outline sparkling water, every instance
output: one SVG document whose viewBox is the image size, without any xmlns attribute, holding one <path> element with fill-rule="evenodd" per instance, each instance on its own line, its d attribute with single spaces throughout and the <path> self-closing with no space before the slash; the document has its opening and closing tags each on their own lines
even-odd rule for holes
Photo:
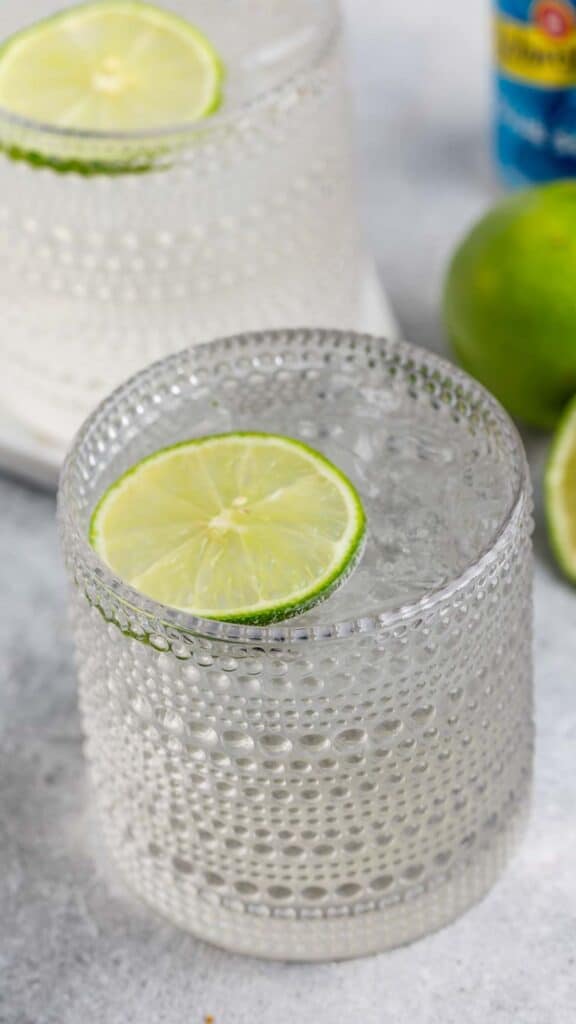
<svg viewBox="0 0 576 1024">
<path fill-rule="evenodd" d="M 204 346 L 168 360 L 137 377 L 98 411 L 76 444 L 65 471 L 60 500 L 64 545 L 74 588 L 73 607 L 87 750 L 103 830 L 122 874 L 147 902 L 181 925 L 227 947 L 264 956 L 313 959 L 356 955 L 396 945 L 438 927 L 479 898 L 494 881 L 526 814 L 531 767 L 531 601 L 530 502 L 525 460 L 515 430 L 494 401 L 463 374 L 416 349 L 349 334 L 303 331 L 248 336 Z M 340 590 L 303 616 L 264 629 L 195 620 L 136 595 L 104 569 L 86 543 L 87 521 L 100 494 L 123 470 L 150 451 L 184 438 L 233 429 L 281 431 L 316 446 L 350 476 L 366 505 L 369 533 L 361 563 Z"/>
<path fill-rule="evenodd" d="M 215 45 L 227 68 L 223 109 L 196 125 L 145 138 L 53 131 L 17 120 L 0 111 L 0 142 L 14 151 L 35 153 L 66 170 L 0 155 L 0 309 L 2 313 L 0 400 L 38 433 L 66 442 L 95 403 L 117 383 L 148 362 L 187 344 L 247 329 L 308 323 L 357 327 L 361 312 L 362 256 L 354 198 L 339 25 L 333 0 L 176 0 L 167 6 L 200 27 Z M 0 11 L 0 32 L 7 34 L 63 7 L 58 1 L 25 0 Z M 78 161 L 100 173 L 80 173 Z M 105 173 L 108 166 L 124 173 Z"/>
</svg>

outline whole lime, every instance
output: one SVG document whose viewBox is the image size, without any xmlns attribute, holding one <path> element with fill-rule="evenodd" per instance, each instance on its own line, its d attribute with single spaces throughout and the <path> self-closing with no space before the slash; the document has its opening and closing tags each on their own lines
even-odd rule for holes
<svg viewBox="0 0 576 1024">
<path fill-rule="evenodd" d="M 445 281 L 444 316 L 446 328 L 456 355 L 461 365 L 496 395 L 511 414 L 537 427 L 549 428 L 555 425 L 566 403 L 576 392 L 576 181 L 565 181 L 520 193 L 496 206 L 474 226 L 455 252 Z"/>
</svg>

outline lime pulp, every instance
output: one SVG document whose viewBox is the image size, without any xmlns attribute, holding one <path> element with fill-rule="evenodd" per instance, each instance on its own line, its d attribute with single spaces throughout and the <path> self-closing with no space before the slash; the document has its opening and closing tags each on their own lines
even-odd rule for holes
<svg viewBox="0 0 576 1024">
<path fill-rule="evenodd" d="M 298 441 L 272 434 L 233 433 L 194 439 L 155 453 L 134 466 L 106 491 L 93 513 L 90 530 L 91 543 L 111 569 L 133 587 L 158 602 L 204 618 L 251 623 L 276 622 L 300 612 L 324 598 L 350 573 L 360 555 L 365 531 L 365 516 L 358 493 L 343 473 L 317 451 Z"/>
</svg>

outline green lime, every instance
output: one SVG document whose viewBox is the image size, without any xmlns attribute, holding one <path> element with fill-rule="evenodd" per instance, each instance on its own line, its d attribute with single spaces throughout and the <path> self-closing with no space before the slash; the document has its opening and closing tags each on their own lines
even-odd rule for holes
<svg viewBox="0 0 576 1024">
<path fill-rule="evenodd" d="M 39 22 L 10 38 L 0 50 L 0 106 L 11 113 L 52 128 L 106 133 L 151 131 L 198 120 L 213 112 L 220 103 L 223 77 L 222 65 L 213 47 L 198 29 L 174 14 L 138 0 L 100 0 L 94 3 L 72 7 L 55 16 Z"/>
<path fill-rule="evenodd" d="M 545 496 L 546 512 L 551 543 L 559 565 L 569 579 L 576 584 L 576 397 L 567 406 L 556 431 L 548 460 L 545 477 Z"/>
<path fill-rule="evenodd" d="M 288 437 L 256 433 L 230 433 L 191 440 L 157 452 L 137 464 L 108 489 L 94 511 L 89 532 L 92 545 L 112 570 L 139 591 L 160 602 L 205 618 L 252 623 L 274 622 L 298 613 L 326 596 L 348 575 L 360 554 L 365 528 L 365 517 L 359 496 L 345 475 L 317 451 Z"/>
<path fill-rule="evenodd" d="M 535 426 L 549 429 L 556 424 L 568 399 L 576 392 L 576 182 L 562 182 L 520 193 L 498 205 L 475 225 L 456 251 L 446 278 L 443 318 L 455 352 L 462 365 L 498 397 L 511 414 Z"/>
</svg>

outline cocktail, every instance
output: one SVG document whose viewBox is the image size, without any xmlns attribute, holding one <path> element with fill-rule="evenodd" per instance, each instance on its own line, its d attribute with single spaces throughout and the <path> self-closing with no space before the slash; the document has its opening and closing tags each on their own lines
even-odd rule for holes
<svg viewBox="0 0 576 1024">
<path fill-rule="evenodd" d="M 175 0 L 160 9 L 125 0 L 103 0 L 95 6 L 69 7 L 51 22 L 37 23 L 62 7 L 61 3 L 24 0 L 0 12 L 0 28 L 5 36 L 35 25 L 19 46 L 0 52 L 0 309 L 2 316 L 0 401 L 38 433 L 67 441 L 84 416 L 110 388 L 148 362 L 187 344 L 241 330 L 306 323 L 358 327 L 361 304 L 362 257 L 353 192 L 339 21 L 334 0 Z"/>
<path fill-rule="evenodd" d="M 141 897 L 172 921 L 230 949 L 269 957 L 311 960 L 353 956 L 392 947 L 442 926 L 481 897 L 495 881 L 527 816 L 532 759 L 531 674 L 531 501 L 525 458 L 516 431 L 497 403 L 468 377 L 435 357 L 409 346 L 344 332 L 301 330 L 242 335 L 175 354 L 138 374 L 103 403 L 83 427 L 64 468 L 60 496 L 61 529 L 70 579 L 87 753 L 101 824 L 119 871 Z M 262 436 L 289 437 L 321 454 L 314 470 L 297 478 L 312 486 L 318 466 L 328 458 L 350 500 L 349 564 L 339 586 L 280 622 L 276 616 L 200 616 L 185 609 L 186 602 L 226 600 L 226 588 L 214 558 L 195 571 L 185 502 L 219 501 L 208 453 L 202 470 L 149 477 L 147 501 L 137 489 L 162 450 L 183 451 L 203 438 Z M 258 487 L 268 500 L 285 501 L 287 491 L 274 482 L 282 458 L 273 457 L 252 473 L 232 458 L 220 481 L 244 480 L 237 495 L 233 486 L 209 525 L 228 536 Z M 314 534 L 314 501 L 300 501 L 304 544 L 288 562 L 313 561 L 333 523 L 330 511 Z M 294 535 L 299 506 L 292 499 L 275 521 Z M 229 562 L 226 579 L 243 588 L 243 556 Z M 278 576 L 278 544 L 268 522 L 265 548 Z M 131 494 L 134 521 L 114 496 Z M 124 567 L 123 580 L 100 554 Z M 147 595 L 177 593 L 174 603 Z M 178 549 L 173 528 L 184 529 Z"/>
</svg>

